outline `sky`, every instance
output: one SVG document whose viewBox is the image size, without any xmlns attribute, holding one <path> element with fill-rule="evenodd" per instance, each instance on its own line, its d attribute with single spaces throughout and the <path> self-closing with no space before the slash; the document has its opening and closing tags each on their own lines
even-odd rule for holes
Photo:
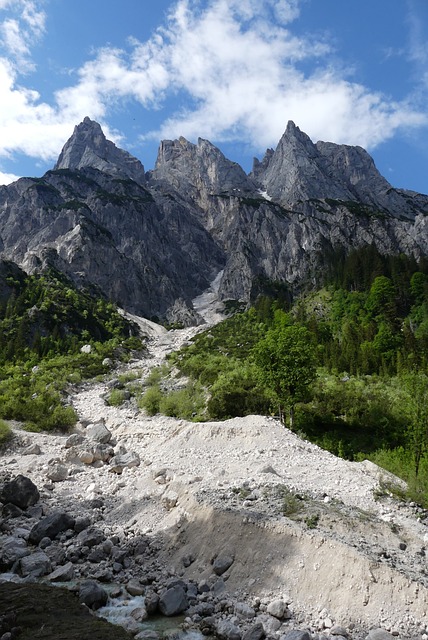
<svg viewBox="0 0 428 640">
<path fill-rule="evenodd" d="M 428 193 L 428 0 L 17 0 L 0 0 L 0 184 L 7 184 L 22 176 L 39 177 L 52 167 L 75 126 L 87 116 L 100 123 L 107 137 L 140 159 L 147 170 L 154 167 L 160 140 L 184 137 L 195 143 L 199 137 L 208 139 L 247 171 L 251 171 L 253 157 L 262 158 L 267 148 L 275 148 L 290 119 L 313 139 L 360 146 L 370 151 L 379 170 L 393 186 Z"/>
</svg>

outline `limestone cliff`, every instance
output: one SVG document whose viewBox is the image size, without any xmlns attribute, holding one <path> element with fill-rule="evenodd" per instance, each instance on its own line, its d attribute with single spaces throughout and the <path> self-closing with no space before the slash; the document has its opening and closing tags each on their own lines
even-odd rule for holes
<svg viewBox="0 0 428 640">
<path fill-rule="evenodd" d="M 128 310 L 148 317 L 157 316 L 187 323 L 198 320 L 191 302 L 222 269 L 219 297 L 247 302 L 271 282 L 282 283 L 294 291 L 321 281 L 327 256 L 373 243 L 381 253 L 404 253 L 418 258 L 428 255 L 428 196 L 393 188 L 380 174 L 365 149 L 324 142 L 314 143 L 291 121 L 275 150 L 269 149 L 261 161 L 256 160 L 249 176 L 210 142 L 199 138 L 197 145 L 183 139 L 161 142 L 155 169 L 146 174 L 141 162 L 106 139 L 99 124 L 85 117 L 64 147 L 54 169 L 38 179 L 24 178 L 0 190 L 0 258 L 13 261 L 30 272 L 52 263 L 78 281 L 92 284 Z"/>
</svg>

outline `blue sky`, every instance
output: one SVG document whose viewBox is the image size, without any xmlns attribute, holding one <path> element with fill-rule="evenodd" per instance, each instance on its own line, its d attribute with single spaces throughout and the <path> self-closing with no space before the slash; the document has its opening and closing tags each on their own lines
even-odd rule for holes
<svg viewBox="0 0 428 640">
<path fill-rule="evenodd" d="M 183 136 L 192 141 L 206 137 L 249 172 L 253 156 L 262 157 L 267 147 L 275 147 L 290 118 L 315 141 L 320 140 L 364 146 L 372 155 L 381 173 L 395 186 L 428 193 L 428 0 L 125 0 L 0 0 L 0 185 L 21 176 L 40 176 L 53 165 L 74 127 L 87 115 L 101 123 L 107 136 L 139 158 L 147 169 L 153 168 L 160 139 Z"/>
</svg>

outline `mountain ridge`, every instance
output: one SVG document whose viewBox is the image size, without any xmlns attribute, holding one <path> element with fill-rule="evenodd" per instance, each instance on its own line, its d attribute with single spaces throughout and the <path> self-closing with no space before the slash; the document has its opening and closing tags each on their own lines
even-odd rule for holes
<svg viewBox="0 0 428 640">
<path fill-rule="evenodd" d="M 428 254 L 428 196 L 393 188 L 380 174 L 365 149 L 326 142 L 315 143 L 290 120 L 275 150 L 269 149 L 261 161 L 255 159 L 253 169 L 248 175 L 209 141 L 199 138 L 196 144 L 183 139 L 161 141 L 155 168 L 146 172 L 141 162 L 106 138 L 99 124 L 85 117 L 66 142 L 54 168 L 39 179 L 24 178 L 0 189 L 0 256 L 31 272 L 52 264 L 77 282 L 88 282 L 98 287 L 102 293 L 131 312 L 172 322 L 201 322 L 191 302 L 223 270 L 219 291 L 220 300 L 236 300 L 248 304 L 263 288 L 259 283 L 280 282 L 293 293 L 321 281 L 324 256 L 373 244 L 380 253 L 404 253 L 418 259 Z"/>
</svg>

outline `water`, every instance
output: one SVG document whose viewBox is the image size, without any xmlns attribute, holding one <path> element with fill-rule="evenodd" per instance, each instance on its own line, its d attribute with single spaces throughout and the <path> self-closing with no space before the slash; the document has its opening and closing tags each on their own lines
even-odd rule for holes
<svg viewBox="0 0 428 640">
<path fill-rule="evenodd" d="M 144 596 L 121 596 L 121 597 L 109 600 L 108 604 L 100 609 L 95 613 L 113 624 L 119 625 L 128 630 L 139 633 L 144 630 L 153 630 L 162 638 L 172 640 L 206 640 L 200 632 L 196 630 L 184 630 L 180 627 L 184 622 L 184 616 L 167 617 L 159 615 L 150 617 L 149 619 L 139 622 L 134 619 L 132 612 L 139 608 L 144 607 Z"/>
</svg>

